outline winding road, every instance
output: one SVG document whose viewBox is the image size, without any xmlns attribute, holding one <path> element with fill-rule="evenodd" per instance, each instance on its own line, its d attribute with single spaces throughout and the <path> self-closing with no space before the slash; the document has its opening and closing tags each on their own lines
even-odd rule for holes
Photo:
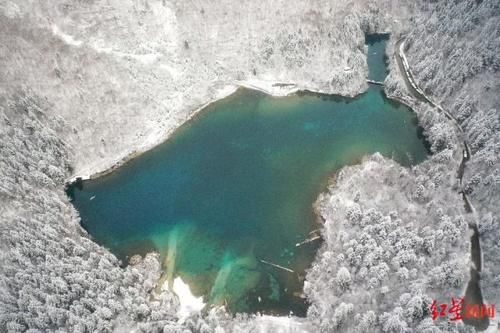
<svg viewBox="0 0 500 333">
<path fill-rule="evenodd" d="M 460 186 L 459 194 L 461 194 L 463 199 L 466 212 L 472 214 L 473 218 L 473 222 L 469 224 L 469 228 L 473 230 L 473 234 L 471 237 L 471 257 L 472 265 L 470 274 L 471 276 L 465 292 L 464 301 L 465 305 L 470 304 L 483 304 L 483 299 L 480 286 L 480 274 L 482 267 L 481 253 L 477 214 L 467 195 L 463 189 L 463 177 L 466 166 L 471 157 L 469 146 L 467 142 L 465 133 L 456 118 L 434 101 L 418 86 L 410 68 L 408 61 L 404 52 L 405 40 L 404 36 L 395 43 L 395 58 L 406 85 L 411 94 L 418 100 L 427 104 L 435 108 L 446 116 L 453 124 L 456 131 L 456 135 L 462 154 L 462 158 L 457 171 L 457 176 Z M 468 318 L 463 319 L 464 323 L 474 326 L 478 330 L 485 330 L 489 325 L 489 320 L 487 316 L 482 319 Z"/>
</svg>

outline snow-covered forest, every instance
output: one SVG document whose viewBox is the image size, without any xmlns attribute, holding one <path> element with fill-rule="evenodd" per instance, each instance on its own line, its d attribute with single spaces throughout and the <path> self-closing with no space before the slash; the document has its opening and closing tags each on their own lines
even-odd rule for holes
<svg viewBox="0 0 500 333">
<path fill-rule="evenodd" d="M 473 332 L 471 326 L 429 318 L 429 306 L 433 299 L 444 302 L 463 293 L 470 275 L 470 222 L 478 222 L 483 256 L 481 280 L 485 302 L 500 304 L 499 150 L 500 62 L 500 4 L 497 0 L 417 1 L 346 1 L 334 4 L 322 0 L 297 3 L 288 2 L 245 1 L 236 8 L 231 1 L 114 1 L 39 3 L 0 0 L 0 332 L 261 332 Z M 203 104 L 220 96 L 223 89 L 241 82 L 267 88 L 270 82 L 289 82 L 301 89 L 353 95 L 367 88 L 363 38 L 365 32 L 391 32 L 387 50 L 390 74 L 385 83 L 387 94 L 414 107 L 434 154 L 421 164 L 408 170 L 379 155 L 367 157 L 360 165 L 343 168 L 316 204 L 324 220 L 323 244 L 307 276 L 304 291 L 311 304 L 306 318 L 279 318 L 241 314 L 232 316 L 217 308 L 179 321 L 177 295 L 156 285 L 161 273 L 157 255 L 151 254 L 125 267 L 107 250 L 94 243 L 79 225 L 79 216 L 64 192 L 65 181 L 73 175 L 101 171 L 132 152 L 143 150 L 164 138 Z M 393 56 L 395 41 L 406 35 L 406 53 L 419 87 L 458 119 L 473 152 L 462 182 L 477 212 L 466 213 L 456 176 L 462 153 L 457 147 L 457 136 L 447 117 L 428 105 L 415 100 L 407 90 Z"/>
<path fill-rule="evenodd" d="M 148 328 L 160 327 L 172 320 L 178 302 L 170 292 L 157 293 L 153 292 L 160 270 L 158 259 L 153 253 L 139 263 L 122 269 L 113 255 L 90 240 L 80 227 L 75 210 L 69 203 L 62 185 L 69 168 L 67 147 L 57 136 L 57 129 L 63 125 L 58 119 L 49 119 L 46 114 L 47 103 L 28 93 L 2 97 L 0 143 L 0 195 L 2 199 L 0 231 L 1 262 L 0 289 L 0 332 L 46 332 L 50 331 L 71 332 L 104 332 L 122 324 L 129 325 L 136 321 L 137 325 L 154 320 L 156 326 L 148 326 Z"/>
<path fill-rule="evenodd" d="M 418 167 L 408 170 L 377 155 L 372 156 L 360 165 L 343 169 L 337 176 L 335 182 L 318 201 L 319 210 L 326 221 L 324 233 L 326 241 L 316 263 L 309 272 L 305 291 L 313 302 L 308 314 L 317 320 L 322 331 L 389 332 L 405 332 L 409 329 L 416 332 L 424 332 L 435 325 L 429 314 L 429 306 L 434 298 L 443 301 L 450 294 L 459 294 L 468 278 L 468 259 L 467 226 L 461 201 L 457 199 L 457 194 L 450 189 L 450 150 L 443 150 Z M 456 327 L 446 330 L 447 321 L 437 322 L 443 332 L 455 331 Z M 372 193 L 377 188 L 377 195 Z"/>
<path fill-rule="evenodd" d="M 500 3 L 493 1 L 476 2 L 472 1 L 462 1 L 457 3 L 438 3 L 432 14 L 419 20 L 418 28 L 411 31 L 408 53 L 419 83 L 425 91 L 454 115 L 463 128 L 471 149 L 472 157 L 465 170 L 464 187 L 476 208 L 484 258 L 484 271 L 482 277 L 482 285 L 487 299 L 498 304 L 500 300 L 500 229 L 499 224 L 500 208 L 498 204 L 500 200 L 500 118 L 499 114 L 500 104 Z"/>
</svg>

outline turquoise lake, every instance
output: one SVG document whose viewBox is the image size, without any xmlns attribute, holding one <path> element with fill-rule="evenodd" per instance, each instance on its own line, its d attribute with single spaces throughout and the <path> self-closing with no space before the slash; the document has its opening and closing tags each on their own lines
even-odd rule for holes
<svg viewBox="0 0 500 333">
<path fill-rule="evenodd" d="M 382 87 L 371 85 L 366 92 L 354 98 L 305 93 L 277 98 L 252 90 L 240 89 L 229 97 L 212 104 L 179 129 L 164 143 L 134 159 L 107 175 L 69 187 L 68 192 L 81 216 L 81 223 L 95 241 L 108 248 L 126 263 L 129 256 L 155 251 L 160 252 L 164 273 L 162 279 L 170 282 L 179 275 L 197 296 L 203 296 L 207 304 L 226 305 L 232 312 L 257 312 L 304 315 L 308 304 L 301 296 L 305 271 L 313 261 L 320 242 L 316 241 L 296 248 L 296 243 L 308 238 L 310 232 L 322 226 L 313 212 L 313 203 L 325 188 L 329 178 L 343 166 L 359 163 L 364 156 L 378 152 L 406 166 L 413 165 L 426 158 L 428 151 L 420 132 L 415 114 L 405 106 L 385 98 Z M 383 58 L 385 43 L 381 38 L 370 38 L 369 46 L 370 79 L 383 80 L 386 74 Z M 260 260 L 287 267 L 295 272 L 279 269 Z"/>
</svg>

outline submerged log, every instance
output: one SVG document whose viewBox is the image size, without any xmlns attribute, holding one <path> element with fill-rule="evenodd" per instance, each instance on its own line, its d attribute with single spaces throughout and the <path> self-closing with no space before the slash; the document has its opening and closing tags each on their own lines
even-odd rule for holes
<svg viewBox="0 0 500 333">
<path fill-rule="evenodd" d="M 260 259 L 260 263 L 261 262 L 268 265 L 272 266 L 276 268 L 284 270 L 291 273 L 295 273 L 292 269 L 276 264 Z"/>
<path fill-rule="evenodd" d="M 315 233 L 322 231 L 318 228 L 319 229 L 315 229 L 309 232 L 309 235 L 311 235 Z"/>
<path fill-rule="evenodd" d="M 316 240 L 321 239 L 321 236 L 319 235 L 312 237 L 305 240 L 299 243 L 296 243 L 295 246 L 298 247 L 302 246 L 302 245 L 310 243 Z"/>
<path fill-rule="evenodd" d="M 368 82 L 366 83 L 373 84 L 383 86 L 384 86 L 384 83 L 383 82 L 369 79 L 365 80 Z"/>
</svg>

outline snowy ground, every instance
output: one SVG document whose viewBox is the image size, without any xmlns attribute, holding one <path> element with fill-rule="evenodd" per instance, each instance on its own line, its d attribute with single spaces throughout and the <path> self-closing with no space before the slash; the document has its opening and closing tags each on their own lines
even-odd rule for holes
<svg viewBox="0 0 500 333">
<path fill-rule="evenodd" d="M 481 227 L 486 238 L 484 282 L 489 293 L 485 297 L 498 305 L 498 189 L 498 70 L 498 6 L 493 0 L 413 4 L 393 0 L 308 1 L 220 1 L 114 0 L 41 2 L 0 0 L 0 296 L 0 331 L 17 332 L 32 328 L 41 331 L 109 331 L 122 325 L 140 331 L 181 332 L 177 312 L 189 307 L 167 292 L 152 300 L 149 295 L 160 274 L 158 260 L 150 255 L 140 267 L 120 268 L 115 257 L 89 240 L 78 226 L 79 218 L 62 190 L 65 180 L 78 175 L 89 176 L 103 171 L 161 142 L 206 104 L 228 95 L 241 85 L 281 96 L 299 89 L 352 96 L 366 89 L 365 32 L 391 32 L 394 36 L 413 31 L 408 57 L 419 80 L 447 110 L 456 110 L 474 146 L 472 162 L 465 178 L 481 220 Z M 218 332 L 274 331 L 293 332 L 325 330 L 404 332 L 436 331 L 426 312 L 430 297 L 440 297 L 445 290 L 459 292 L 466 281 L 468 260 L 466 216 L 456 191 L 453 175 L 452 132 L 443 118 L 408 98 L 391 57 L 391 76 L 386 82 L 390 95 L 404 99 L 415 108 L 437 155 L 417 169 L 405 170 L 376 156 L 357 167 L 346 168 L 338 183 L 320 198 L 322 213 L 326 219 L 325 246 L 308 276 L 306 292 L 314 304 L 307 320 L 261 316 L 229 318 L 222 314 L 186 318 L 183 325 L 195 331 Z M 468 332 L 466 328 L 438 323 L 441 332 Z M 438 13 L 421 16 L 417 8 Z M 190 300 L 199 308 L 199 300 L 183 296 L 183 301 Z M 187 296 L 187 291 L 178 283 L 177 292 Z M 483 98 L 470 99 L 470 92 Z"/>
<path fill-rule="evenodd" d="M 2 33 L 0 37 L 2 60 L 0 86 L 2 93 L 11 93 L 22 87 L 29 87 L 33 94 L 46 98 L 51 103 L 50 114 L 62 118 L 65 124 L 60 134 L 73 148 L 73 176 L 87 176 L 100 172 L 137 153 L 148 149 L 167 138 L 178 126 L 187 120 L 204 104 L 224 96 L 237 85 L 249 86 L 279 95 L 300 89 L 353 96 L 365 89 L 367 69 L 364 53 L 364 33 L 360 27 L 381 31 L 390 30 L 395 23 L 390 14 L 406 16 L 406 7 L 392 5 L 392 1 L 372 2 L 368 7 L 365 1 L 332 2 L 324 0 L 305 3 L 244 1 L 235 6 L 233 1 L 198 1 L 195 5 L 181 1 L 100 1 L 88 3 L 67 1 L 56 3 L 34 3 L 27 1 L 4 1 L 0 6 Z M 294 83 L 294 88 L 273 87 L 273 83 Z"/>
</svg>

